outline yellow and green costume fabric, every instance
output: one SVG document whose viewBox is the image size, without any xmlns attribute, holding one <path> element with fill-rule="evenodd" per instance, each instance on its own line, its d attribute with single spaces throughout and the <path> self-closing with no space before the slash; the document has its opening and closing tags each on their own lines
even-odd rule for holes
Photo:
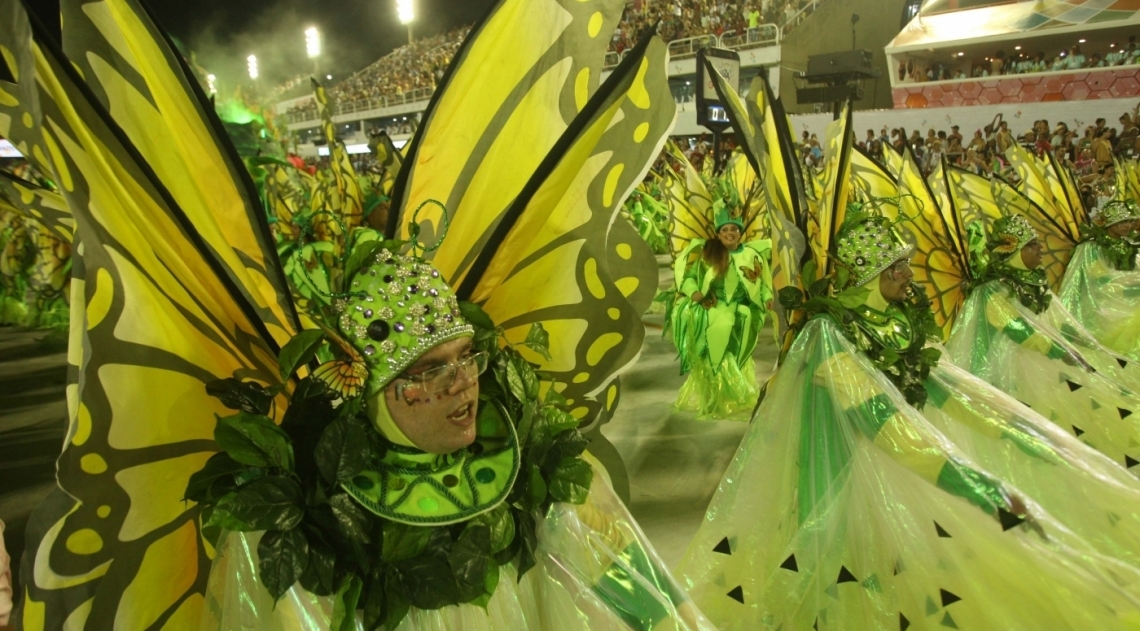
<svg viewBox="0 0 1140 631">
<path fill-rule="evenodd" d="M 1140 413 L 1140 371 L 1137 366 L 1102 346 L 1049 292 L 1043 270 L 1026 270 L 1018 250 L 993 265 L 1001 276 L 973 288 L 959 313 L 946 346 L 950 361 L 999 388 L 1121 465 L 1130 468 L 1140 462 Z M 1038 293 L 1044 298 L 1035 304 L 1030 296 Z"/>
<path fill-rule="evenodd" d="M 20 630 L 99 628 L 183 630 L 250 628 L 328 629 L 333 599 L 315 599 L 294 585 L 289 597 L 317 603 L 311 611 L 266 601 L 253 534 L 230 534 L 214 543 L 199 503 L 185 500 L 189 478 L 218 455 L 218 418 L 233 412 L 207 391 L 207 385 L 227 380 L 272 393 L 261 429 L 276 436 L 285 416 L 306 417 L 307 411 L 289 406 L 310 368 L 288 369 L 283 350 L 319 323 L 318 313 L 300 313 L 256 189 L 215 112 L 170 40 L 137 0 L 62 1 L 63 46 L 28 18 L 19 0 L 0 0 L 0 45 L 15 82 L 0 80 L 0 132 L 57 183 L 74 227 L 69 338 L 68 435 L 57 463 L 57 486 L 33 514 L 16 618 Z M 471 33 L 432 102 L 393 191 L 391 239 L 404 221 L 431 243 L 450 225 L 450 240 L 433 253 L 432 266 L 466 300 L 481 305 L 506 339 L 520 347 L 537 322 L 552 333 L 547 357 L 527 348 L 526 360 L 551 377 L 540 389 L 585 431 L 607 419 L 618 399 L 617 374 L 636 358 L 657 275 L 652 256 L 631 225 L 616 219 L 627 193 L 641 181 L 672 127 L 676 109 L 667 85 L 666 46 L 658 37 L 646 37 L 604 83 L 599 82 L 607 43 L 625 5 L 619 0 L 500 0 Z M 522 577 L 508 563 L 487 576 L 498 588 L 487 604 L 413 608 L 398 629 L 712 629 L 676 587 L 613 491 L 599 478 L 581 504 L 556 503 L 537 517 L 536 567 Z M 364 387 L 366 350 L 339 349 L 342 355 L 310 372 L 347 398 Z M 448 206 L 417 222 L 413 210 L 426 199 L 445 199 Z M 389 465 L 412 464 L 420 455 L 395 450 Z M 448 472 L 432 457 L 428 477 L 445 482 Z M 505 70 L 488 81 L 488 66 Z"/>
<path fill-rule="evenodd" d="M 722 275 L 700 255 L 706 240 L 695 238 L 674 262 L 674 276 L 678 293 L 671 317 L 673 340 L 680 356 L 682 373 L 689 375 L 678 396 L 676 406 L 681 409 L 695 411 L 701 419 L 724 419 L 749 411 L 754 407 L 758 396 L 753 353 L 773 295 L 770 266 L 771 242 L 765 239 L 742 244 L 729 253 L 729 264 Z M 704 298 L 693 302 L 692 295 L 699 291 Z"/>
<path fill-rule="evenodd" d="M 1130 629 L 1140 623 L 1137 601 L 1140 521 L 1128 510 L 1140 488 L 1128 473 L 992 387 L 947 363 L 936 366 L 924 383 L 930 396 L 923 410 L 913 407 L 828 314 L 809 320 L 790 348 L 676 573 L 694 600 L 722 631 L 765 629 L 965 629 L 969 630 Z M 880 303 L 877 309 L 894 321 L 903 314 Z M 906 335 L 883 335 L 881 339 L 907 345 Z M 1019 500 L 1029 513 L 1014 514 Z M 1125 531 L 1115 529 L 1127 513 Z"/>
<path fill-rule="evenodd" d="M 1133 265 L 1131 269 L 1117 267 L 1105 245 L 1090 240 L 1077 245 L 1065 273 L 1059 296 L 1066 309 L 1104 345 L 1133 361 L 1140 362 L 1140 271 Z M 1133 245 L 1129 248 L 1134 254 L 1137 247 Z"/>
</svg>

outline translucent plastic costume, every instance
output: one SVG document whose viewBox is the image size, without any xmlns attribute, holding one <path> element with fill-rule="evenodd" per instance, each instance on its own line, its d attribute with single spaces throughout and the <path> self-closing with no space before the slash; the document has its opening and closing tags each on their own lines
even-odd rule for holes
<svg viewBox="0 0 1140 631">
<path fill-rule="evenodd" d="M 790 346 L 677 574 L 698 604 L 721 629 L 1039 629 L 1132 628 L 1140 622 L 1137 521 L 1124 533 L 1109 525 L 1140 490 L 1132 475 L 1001 392 L 947 362 L 938 362 L 938 346 L 922 342 L 940 331 L 920 287 L 913 286 L 901 297 L 887 298 L 880 279 L 906 280 L 904 261 L 910 250 L 886 219 L 846 205 L 844 152 L 850 137 L 840 120 L 829 133 L 829 177 L 837 204 L 818 216 L 819 231 L 803 284 L 779 291 L 786 309 L 816 310 Z"/>
<path fill-rule="evenodd" d="M 326 290 L 334 318 L 314 299 L 300 313 L 255 188 L 204 93 L 164 33 L 136 0 L 63 1 L 63 48 L 29 21 L 19 1 L 0 0 L 0 44 L 17 83 L 1 82 L 0 121 L 24 121 L 0 130 L 58 182 L 75 232 L 68 389 L 70 424 L 54 490 L 33 515 L 15 622 L 18 629 L 119 628 L 123 629 L 282 628 L 320 630 L 388 619 L 401 629 L 524 628 L 709 629 L 677 588 L 592 461 L 581 456 L 585 432 L 606 418 L 618 400 L 616 375 L 636 358 L 657 275 L 652 255 L 630 224 L 616 220 L 625 195 L 641 181 L 672 127 L 676 109 L 667 85 L 665 43 L 649 36 L 599 85 L 607 37 L 596 36 L 619 21 L 624 4 L 503 0 L 475 27 L 437 91 L 392 190 L 392 209 L 384 232 L 345 229 Z M 482 377 L 477 439 L 469 448 L 436 457 L 402 438 L 371 404 L 377 391 L 424 352 L 481 331 L 475 342 L 497 360 Z M 354 225 L 359 205 L 330 206 L 336 227 Z M 290 595 L 275 607 L 263 599 L 271 590 Z M 336 183 L 342 201 L 353 198 L 351 183 Z"/>
<path fill-rule="evenodd" d="M 1059 297 L 1067 309 L 1105 345 L 1135 361 L 1140 362 L 1140 271 L 1118 271 L 1111 265 L 1095 243 L 1087 242 L 1076 246 Z"/>
</svg>

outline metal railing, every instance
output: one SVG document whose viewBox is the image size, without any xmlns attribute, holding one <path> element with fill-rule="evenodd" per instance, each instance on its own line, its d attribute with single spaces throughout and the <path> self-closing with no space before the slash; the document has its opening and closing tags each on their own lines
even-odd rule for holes
<svg viewBox="0 0 1140 631">
<path fill-rule="evenodd" d="M 429 100 L 435 91 L 435 87 L 425 87 L 411 90 L 398 94 L 394 94 L 372 99 L 350 101 L 338 104 L 333 111 L 333 116 L 350 114 Z M 281 117 L 286 124 L 300 123 L 316 121 L 320 118 L 314 109 L 296 112 L 288 112 Z"/>
<path fill-rule="evenodd" d="M 671 60 L 683 59 L 694 57 L 701 48 L 708 46 L 738 50 L 767 47 L 779 45 L 782 33 L 780 27 L 774 24 L 763 24 L 754 29 L 748 29 L 739 34 L 732 30 L 719 36 L 709 34 L 672 41 L 667 44 Z M 629 51 L 619 53 L 612 51 L 606 53 L 603 70 L 611 70 L 617 66 Z"/>
<path fill-rule="evenodd" d="M 815 11 L 823 0 L 810 0 L 807 4 L 785 21 L 783 27 L 785 31 L 795 27 Z"/>
</svg>

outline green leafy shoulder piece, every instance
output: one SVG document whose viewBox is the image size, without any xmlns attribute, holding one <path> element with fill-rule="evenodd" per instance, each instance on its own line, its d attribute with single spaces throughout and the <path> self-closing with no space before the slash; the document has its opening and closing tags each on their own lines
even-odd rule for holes
<svg viewBox="0 0 1140 631">
<path fill-rule="evenodd" d="M 1091 241 L 1101 248 L 1102 253 L 1109 261 L 1116 271 L 1136 271 L 1136 262 L 1137 256 L 1140 251 L 1140 245 L 1123 238 L 1111 236 L 1105 227 L 1090 223 L 1085 227 L 1088 235 L 1087 241 Z"/>
<path fill-rule="evenodd" d="M 826 316 L 833 319 L 852 343 L 869 357 L 902 393 L 910 405 L 922 410 L 927 398 L 924 382 L 941 357 L 941 351 L 935 347 L 927 347 L 928 340 L 940 340 L 941 331 L 936 322 L 929 299 L 919 285 L 912 285 L 904 302 L 893 304 L 885 313 L 866 307 L 865 302 L 870 290 L 864 286 L 834 291 L 833 286 L 847 286 L 850 272 L 840 265 L 834 274 L 816 280 L 814 261 L 804 265 L 803 276 L 807 293 L 793 286 L 781 289 L 778 296 L 782 307 L 789 312 L 802 311 L 804 316 L 797 319 L 792 333 L 797 336 L 809 319 Z"/>
<path fill-rule="evenodd" d="M 593 470 L 581 457 L 587 443 L 554 387 L 540 395 L 540 377 L 479 306 L 461 302 L 464 317 L 475 326 L 474 350 L 488 352 L 490 369 L 480 378 L 480 424 L 492 416 L 508 426 L 522 453 L 515 481 L 506 487 L 506 500 L 465 520 L 442 525 L 416 525 L 384 518 L 366 509 L 345 489 L 365 471 L 373 471 L 399 448 L 373 429 L 362 410 L 362 398 L 346 398 L 312 375 L 299 380 L 291 393 L 232 377 L 207 384 L 207 391 L 236 413 L 218 420 L 214 437 L 221 450 L 191 477 L 184 498 L 199 503 L 204 532 L 215 544 L 222 529 L 241 532 L 265 531 L 258 546 L 260 580 L 276 599 L 296 584 L 318 596 L 336 596 L 332 630 L 354 629 L 356 610 L 362 610 L 365 629 L 396 628 L 412 606 L 428 610 L 464 603 L 486 606 L 496 589 L 501 565 L 514 564 L 520 577 L 536 564 L 538 524 L 554 502 L 584 503 L 591 487 Z M 291 374 L 320 355 L 337 352 L 335 344 L 324 346 L 319 330 L 302 332 L 281 351 L 283 368 Z M 523 344 L 540 353 L 546 352 L 548 336 L 538 323 Z M 290 402 L 282 413 L 276 406 L 282 396 Z"/>
</svg>

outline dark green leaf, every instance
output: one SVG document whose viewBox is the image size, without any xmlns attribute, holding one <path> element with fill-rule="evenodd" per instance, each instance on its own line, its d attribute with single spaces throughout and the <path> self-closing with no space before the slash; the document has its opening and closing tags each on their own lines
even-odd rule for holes
<svg viewBox="0 0 1140 631">
<path fill-rule="evenodd" d="M 341 535 L 344 539 L 361 544 L 366 544 L 370 542 L 369 525 L 370 520 L 367 513 L 346 493 L 341 493 L 330 498 L 329 504 Z"/>
<path fill-rule="evenodd" d="M 362 582 L 356 575 L 351 575 L 344 582 L 338 592 L 334 602 L 330 631 L 356 631 L 355 614 L 363 586 Z"/>
<path fill-rule="evenodd" d="M 291 339 L 280 351 L 279 358 L 280 376 L 283 381 L 287 381 L 297 368 L 311 360 L 314 356 L 319 346 L 324 342 L 325 334 L 322 329 L 309 329 L 299 333 Z"/>
<path fill-rule="evenodd" d="M 322 476 L 328 484 L 341 483 L 350 480 L 367 466 L 367 455 L 368 451 L 365 447 L 369 441 L 367 429 L 358 423 L 343 418 L 333 422 L 325 429 L 315 450 L 316 464 Z"/>
<path fill-rule="evenodd" d="M 824 277 L 812 283 L 809 287 L 809 294 L 812 296 L 821 296 L 826 295 L 831 283 L 831 279 L 828 277 Z"/>
<path fill-rule="evenodd" d="M 290 530 L 296 527 L 304 515 L 301 490 L 297 483 L 288 478 L 274 476 L 258 479 L 243 487 L 237 492 L 224 496 L 217 504 L 211 518 L 211 525 L 219 525 L 229 530 L 240 531 L 275 530 Z"/>
<path fill-rule="evenodd" d="M 536 507 L 542 504 L 545 500 L 547 493 L 547 486 L 545 481 L 542 476 L 540 469 L 536 466 L 532 465 L 529 478 L 530 505 Z"/>
<path fill-rule="evenodd" d="M 497 554 L 509 547 L 515 535 L 514 522 L 507 504 L 503 503 L 493 510 L 476 517 L 472 522 L 488 526 L 490 534 L 491 553 Z"/>
<path fill-rule="evenodd" d="M 385 629 L 396 629 L 407 615 L 410 608 L 406 588 L 401 582 L 399 574 L 395 572 L 391 572 L 386 575 L 386 587 L 385 591 L 386 601 L 384 616 Z"/>
<path fill-rule="evenodd" d="M 803 299 L 803 292 L 796 287 L 789 286 L 781 289 L 778 293 L 780 304 L 786 309 L 797 309 L 802 305 Z"/>
<path fill-rule="evenodd" d="M 490 316 L 477 304 L 465 301 L 460 301 L 459 306 L 462 316 L 470 323 L 478 328 L 486 330 L 493 330 L 496 328 L 494 323 Z"/>
<path fill-rule="evenodd" d="M 220 400 L 227 408 L 241 411 L 249 414 L 264 415 L 269 413 L 274 395 L 270 390 L 255 382 L 246 382 L 233 378 L 227 378 L 209 382 L 206 386 L 207 394 Z"/>
<path fill-rule="evenodd" d="M 458 602 L 458 591 L 451 567 L 444 557 L 421 555 L 403 562 L 399 565 L 408 598 L 411 605 L 421 609 L 436 609 Z"/>
<path fill-rule="evenodd" d="M 514 512 L 517 537 L 519 544 L 519 551 L 517 565 L 517 577 L 520 582 L 526 572 L 533 568 L 536 562 L 537 538 L 535 517 L 530 513 Z"/>
<path fill-rule="evenodd" d="M 276 467 L 291 471 L 293 467 L 293 454 L 289 436 L 267 417 L 247 414 L 239 414 L 218 419 L 214 433 L 214 437 L 219 446 L 238 462 L 256 467 Z"/>
<path fill-rule="evenodd" d="M 490 529 L 484 525 L 469 524 L 463 531 L 459 539 L 451 548 L 448 559 L 457 588 L 459 602 L 469 602 L 484 594 L 485 576 L 490 559 Z"/>
<path fill-rule="evenodd" d="M 233 490 L 235 486 L 234 475 L 245 469 L 245 465 L 233 460 L 226 452 L 219 452 L 210 458 L 201 470 L 194 473 L 190 478 L 183 499 L 195 502 L 200 502 L 219 498 Z"/>
<path fill-rule="evenodd" d="M 576 458 L 568 460 L 563 460 L 556 469 L 550 481 L 549 490 L 550 494 L 556 501 L 574 504 L 582 504 L 588 495 L 593 476 L 593 471 L 590 465 L 582 459 Z"/>
<path fill-rule="evenodd" d="M 271 595 L 276 600 L 280 599 L 300 577 L 307 564 L 309 552 L 307 541 L 303 533 L 298 528 L 288 531 L 270 530 L 263 535 L 257 549 L 259 558 L 259 577 Z"/>
<path fill-rule="evenodd" d="M 836 287 L 841 288 L 846 288 L 850 280 L 850 270 L 845 266 L 841 265 L 837 267 L 835 275 L 836 277 Z"/>
<path fill-rule="evenodd" d="M 815 260 L 813 258 L 803 265 L 801 275 L 802 281 L 805 286 L 811 286 L 816 280 L 817 268 Z"/>
<path fill-rule="evenodd" d="M 500 566 L 496 560 L 490 559 L 487 565 L 484 581 L 483 593 L 479 597 L 469 602 L 485 609 L 498 586 L 500 576 Z"/>
<path fill-rule="evenodd" d="M 544 402 L 546 405 L 561 406 L 565 406 L 567 399 L 559 393 L 555 387 L 551 386 L 547 391 Z"/>
<path fill-rule="evenodd" d="M 329 545 L 314 538 L 309 540 L 309 555 L 306 567 L 299 579 L 303 588 L 318 596 L 329 596 L 336 590 L 335 577 L 336 553 Z"/>
<path fill-rule="evenodd" d="M 514 361 L 509 361 L 506 365 L 506 379 L 508 388 L 511 393 L 518 401 L 523 402 L 527 401 L 527 389 L 522 377 L 517 366 Z"/>
<path fill-rule="evenodd" d="M 533 369 L 525 359 L 517 355 L 511 358 L 511 362 L 521 378 L 524 386 L 524 396 L 526 401 L 537 400 L 539 392 L 539 381 Z"/>
<path fill-rule="evenodd" d="M 549 352 L 549 334 L 544 328 L 540 321 L 532 324 L 532 325 L 523 344 L 547 360 L 551 360 L 551 356 Z"/>
<path fill-rule="evenodd" d="M 382 555 L 385 562 L 394 563 L 415 557 L 425 551 L 432 533 L 432 529 L 428 527 L 413 526 L 399 523 L 384 519 L 382 523 L 382 534 L 383 538 Z"/>
</svg>

